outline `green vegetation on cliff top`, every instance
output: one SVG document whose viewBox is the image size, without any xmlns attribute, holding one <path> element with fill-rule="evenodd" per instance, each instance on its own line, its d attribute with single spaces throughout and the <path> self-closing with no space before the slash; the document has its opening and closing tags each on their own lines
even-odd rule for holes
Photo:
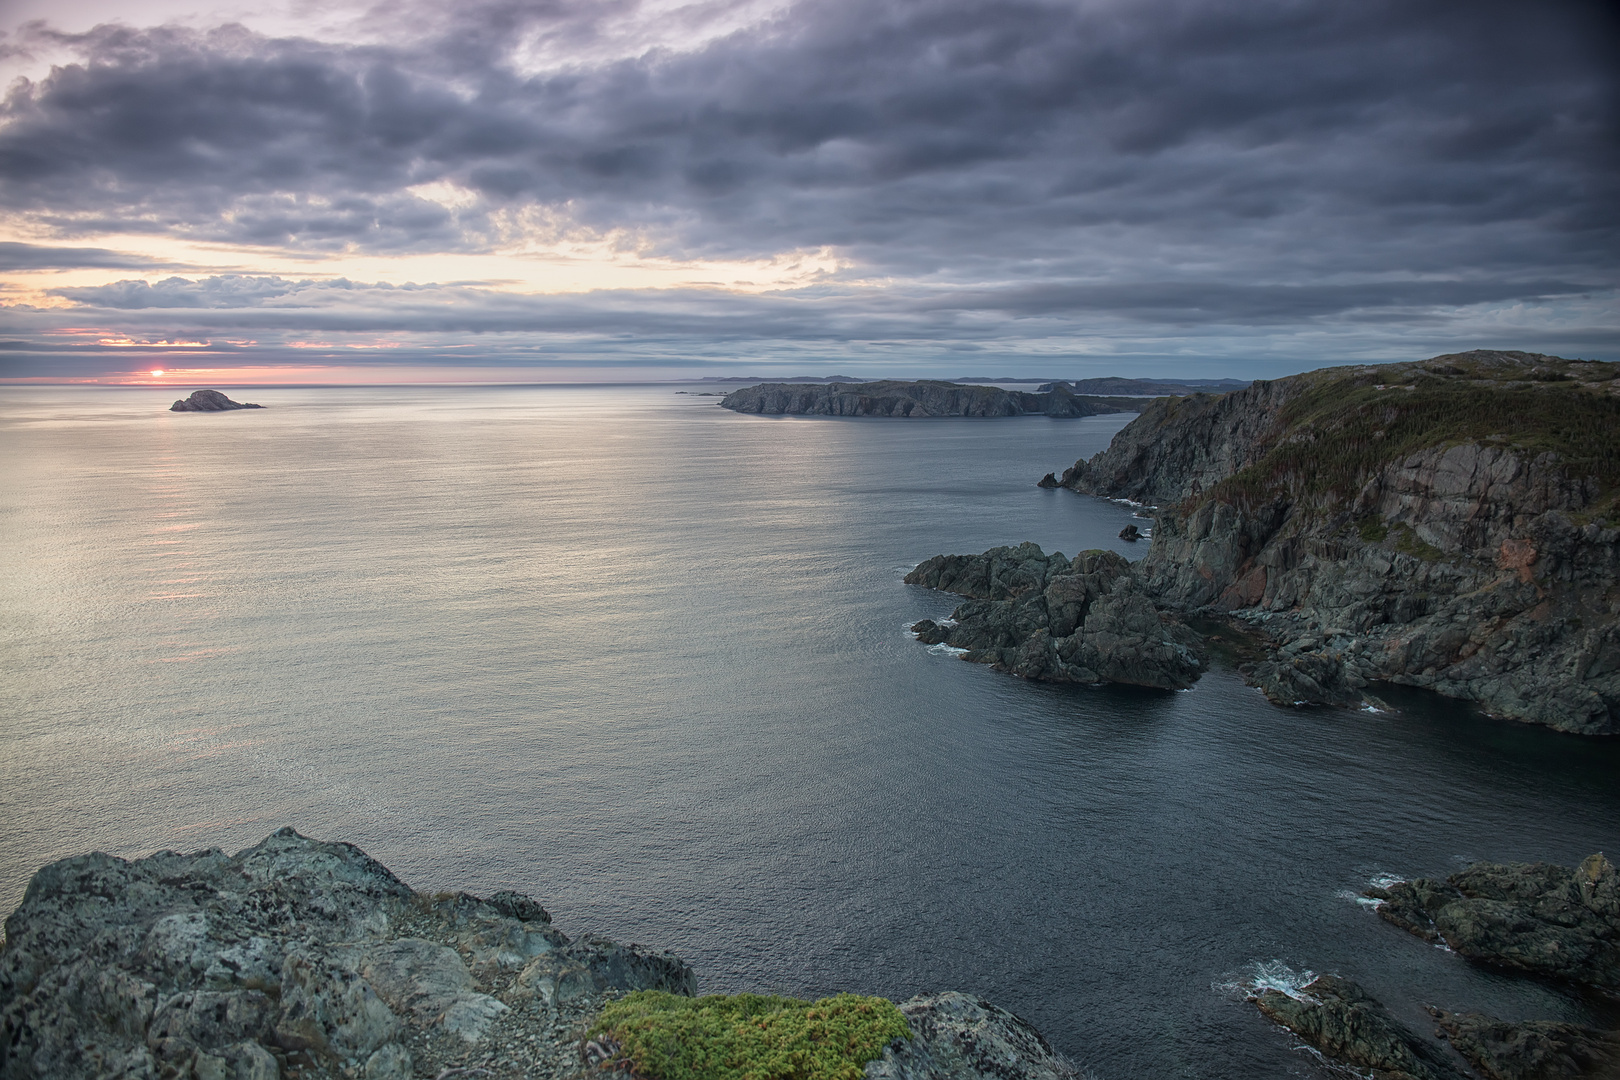
<svg viewBox="0 0 1620 1080">
<path fill-rule="evenodd" d="M 749 994 L 687 998 L 659 991 L 638 991 L 605 1006 L 589 1037 L 609 1036 L 622 1047 L 622 1062 L 646 1080 L 860 1080 L 866 1063 L 881 1056 L 888 1042 L 911 1035 L 907 1022 L 894 1003 L 884 998 L 842 994 L 812 1002 L 784 997 Z"/>
<path fill-rule="evenodd" d="M 1588 512 L 1594 520 L 1614 518 L 1620 511 L 1620 399 L 1612 391 L 1620 366 L 1538 357 L 1539 363 L 1493 363 L 1476 357 L 1528 355 L 1477 353 L 1437 358 L 1422 364 L 1326 369 L 1293 377 L 1304 385 L 1281 407 L 1275 443 L 1258 461 L 1211 488 L 1205 497 L 1252 507 L 1283 494 L 1321 504 L 1352 499 L 1381 468 L 1421 450 L 1468 443 L 1505 447 L 1532 458 L 1550 452 L 1566 476 L 1594 478 L 1598 487 Z"/>
</svg>

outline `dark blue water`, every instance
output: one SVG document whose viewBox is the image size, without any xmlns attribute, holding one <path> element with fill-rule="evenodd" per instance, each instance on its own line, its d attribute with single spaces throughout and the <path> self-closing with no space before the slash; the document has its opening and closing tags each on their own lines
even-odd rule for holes
<svg viewBox="0 0 1620 1080">
<path fill-rule="evenodd" d="M 1321 1067 L 1226 987 L 1244 978 L 1334 971 L 1357 979 L 1422 1030 L 1421 1004 L 1587 1020 L 1617 1019 L 1559 989 L 1492 976 L 1381 923 L 1353 897 L 1374 875 L 1444 874 L 1473 859 L 1573 861 L 1620 844 L 1620 747 L 1484 718 L 1461 704 L 1392 691 L 1395 714 L 1279 710 L 1220 668 L 1184 694 L 1032 685 L 921 647 L 902 628 L 955 602 L 900 582 L 919 559 L 1029 539 L 1065 552 L 1115 546 L 1127 510 L 1032 482 L 1102 447 L 1126 417 L 913 422 L 747 418 L 662 388 L 255 390 L 266 411 L 213 416 L 164 413 L 175 390 L 6 389 L 0 413 L 0 907 L 11 907 L 39 863 L 96 847 L 129 857 L 160 848 L 245 847 L 281 825 L 360 844 L 419 889 L 522 890 L 544 901 L 562 926 L 673 948 L 697 965 L 705 990 L 912 993 L 964 988 L 1021 1012 L 1100 1078 L 1322 1076 Z"/>
</svg>

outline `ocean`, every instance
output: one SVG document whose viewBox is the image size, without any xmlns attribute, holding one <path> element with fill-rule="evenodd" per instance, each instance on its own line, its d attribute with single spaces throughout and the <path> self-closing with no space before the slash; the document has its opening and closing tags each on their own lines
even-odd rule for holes
<svg viewBox="0 0 1620 1080">
<path fill-rule="evenodd" d="M 1033 482 L 1101 449 L 1130 417 L 903 420 L 741 417 L 667 386 L 270 388 L 229 392 L 267 409 L 219 414 L 167 413 L 186 388 L 8 387 L 0 395 L 0 910 L 12 910 L 38 865 L 77 853 L 247 847 L 280 826 L 358 844 L 419 890 L 524 891 L 544 903 L 559 927 L 672 949 L 696 966 L 704 992 L 972 992 L 1023 1015 L 1099 1079 L 1325 1077 L 1324 1066 L 1242 1000 L 1237 983 L 1331 971 L 1354 978 L 1420 1031 L 1424 1005 L 1618 1024 L 1614 1010 L 1546 984 L 1495 976 L 1384 924 L 1356 896 L 1378 876 L 1444 875 L 1475 859 L 1574 862 L 1596 850 L 1620 851 L 1620 746 L 1484 717 L 1465 704 L 1391 689 L 1388 713 L 1276 709 L 1222 665 L 1185 693 L 1031 684 L 920 645 L 904 629 L 956 603 L 900 580 L 922 558 L 1032 540 L 1049 550 L 1146 550 L 1116 538 L 1131 510 Z"/>
</svg>

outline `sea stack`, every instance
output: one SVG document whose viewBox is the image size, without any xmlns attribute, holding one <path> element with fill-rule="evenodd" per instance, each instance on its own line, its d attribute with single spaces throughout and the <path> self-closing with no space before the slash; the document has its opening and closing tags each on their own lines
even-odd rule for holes
<svg viewBox="0 0 1620 1080">
<path fill-rule="evenodd" d="M 219 391 L 208 389 L 194 391 L 188 398 L 175 401 L 168 411 L 183 412 L 212 412 L 245 409 L 256 409 L 264 407 L 257 404 L 235 402 Z"/>
</svg>

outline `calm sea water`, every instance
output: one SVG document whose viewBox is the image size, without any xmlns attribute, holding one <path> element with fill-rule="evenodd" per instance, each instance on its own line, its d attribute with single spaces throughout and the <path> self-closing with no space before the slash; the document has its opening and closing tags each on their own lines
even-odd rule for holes
<svg viewBox="0 0 1620 1080">
<path fill-rule="evenodd" d="M 1115 546 L 1127 511 L 1032 481 L 1101 448 L 1127 418 L 907 421 L 744 418 L 667 387 L 269 389 L 235 394 L 271 408 L 213 416 L 164 412 L 177 390 L 38 388 L 0 390 L 0 906 L 9 911 L 39 864 L 95 848 L 133 857 L 161 848 L 246 847 L 279 826 L 358 843 L 419 889 L 523 890 L 545 902 L 561 927 L 673 948 L 697 966 L 705 991 L 913 993 L 964 988 L 1021 1012 L 1100 1078 L 1324 1076 L 1320 1067 L 1227 987 L 1258 972 L 1333 971 L 1356 978 L 1422 1030 L 1421 1004 L 1616 1023 L 1601 1007 L 1548 987 L 1490 976 L 1379 922 L 1353 895 L 1377 874 L 1445 873 L 1472 859 L 1572 861 L 1620 843 L 1620 747 L 1488 719 L 1459 704 L 1404 693 L 1394 714 L 1277 710 L 1221 668 L 1184 694 L 1034 685 L 924 649 L 903 628 L 955 603 L 900 580 L 923 557 L 1033 539 L 1052 551 Z"/>
</svg>

